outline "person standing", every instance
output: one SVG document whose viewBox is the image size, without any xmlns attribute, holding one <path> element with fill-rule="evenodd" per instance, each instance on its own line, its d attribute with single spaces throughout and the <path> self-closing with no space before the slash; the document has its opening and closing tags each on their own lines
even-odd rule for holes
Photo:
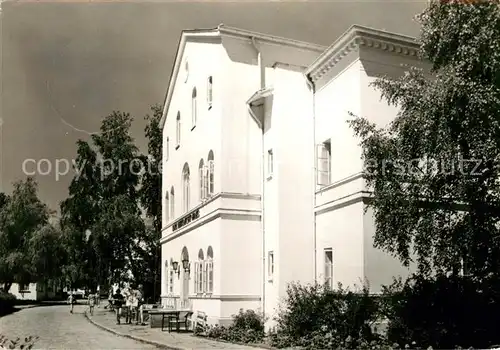
<svg viewBox="0 0 500 350">
<path fill-rule="evenodd" d="M 120 289 L 117 289 L 115 294 L 113 296 L 113 304 L 116 311 L 116 316 L 117 324 L 120 324 L 120 320 L 121 312 L 124 301 L 124 297 L 121 293 Z"/>
<path fill-rule="evenodd" d="M 70 305 L 70 313 L 73 313 L 74 306 L 75 302 L 75 298 L 72 292 L 70 292 L 68 299 L 68 301 Z"/>
<path fill-rule="evenodd" d="M 132 299 L 132 292 L 130 287 L 126 289 L 124 294 L 125 298 L 125 306 L 126 320 L 126 324 L 130 324 L 131 323 Z"/>
<path fill-rule="evenodd" d="M 90 292 L 88 298 L 89 312 L 92 317 L 93 315 L 95 303 L 95 294 L 91 293 Z"/>
<path fill-rule="evenodd" d="M 95 297 L 96 295 L 96 305 L 98 309 L 100 306 L 100 297 L 101 299 L 100 291 L 100 287 L 98 284 L 97 289 L 97 291 Z"/>
<path fill-rule="evenodd" d="M 112 312 L 113 308 L 113 290 L 114 289 L 110 288 L 108 298 L 108 304 L 109 305 L 105 306 L 105 309 L 109 307 L 109 308 Z"/>
<path fill-rule="evenodd" d="M 136 316 L 136 325 L 140 324 L 139 323 L 139 321 L 141 325 L 144 325 L 143 318 L 143 307 L 144 301 L 142 291 L 143 288 L 141 284 L 139 284 L 138 288 L 135 290 L 137 303 Z"/>
<path fill-rule="evenodd" d="M 133 289 L 132 291 L 131 289 L 130 299 L 131 297 L 130 313 L 129 324 L 131 324 L 134 317 L 134 315 L 137 320 L 138 308 L 138 303 L 137 294 L 135 289 Z"/>
</svg>

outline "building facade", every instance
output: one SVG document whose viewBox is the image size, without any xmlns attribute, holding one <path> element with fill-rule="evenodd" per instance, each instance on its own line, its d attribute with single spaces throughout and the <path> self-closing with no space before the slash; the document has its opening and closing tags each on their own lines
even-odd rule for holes
<svg viewBox="0 0 500 350">
<path fill-rule="evenodd" d="M 409 273 L 395 259 L 373 248 L 374 223 L 372 213 L 363 211 L 371 194 L 362 177 L 363 167 L 360 144 L 347 124 L 351 113 L 365 116 L 383 126 L 395 117 L 397 110 L 380 100 L 380 93 L 369 84 L 381 75 L 398 76 L 408 69 L 401 65 L 422 66 L 416 55 L 418 47 L 413 38 L 354 25 L 329 48 L 219 25 L 216 29 L 186 31 L 182 33 L 166 98 L 161 126 L 163 131 L 163 163 L 162 186 L 163 201 L 162 256 L 162 300 L 164 304 L 204 311 L 213 323 L 226 323 L 240 309 L 259 309 L 271 318 L 290 281 L 308 283 L 320 281 L 334 287 L 340 282 L 347 286 L 361 285 L 366 280 L 375 294 L 395 277 Z"/>
<path fill-rule="evenodd" d="M 15 296 L 17 300 L 31 300 L 35 301 L 48 300 L 53 300 L 56 296 L 56 285 L 48 283 L 34 283 L 24 284 L 13 283 L 8 291 Z"/>
</svg>

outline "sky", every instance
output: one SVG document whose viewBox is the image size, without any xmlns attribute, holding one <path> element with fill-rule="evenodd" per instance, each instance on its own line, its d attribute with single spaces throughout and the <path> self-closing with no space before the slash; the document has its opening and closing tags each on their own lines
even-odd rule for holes
<svg viewBox="0 0 500 350">
<path fill-rule="evenodd" d="M 61 172 L 76 156 L 76 143 L 78 139 L 88 140 L 90 133 L 98 131 L 102 118 L 115 110 L 131 113 L 135 117 L 132 133 L 139 147 L 145 150 L 144 119 L 151 105 L 163 103 L 180 35 L 183 29 L 212 28 L 220 24 L 311 42 L 327 46 L 352 25 L 358 24 L 418 37 L 419 27 L 413 17 L 424 9 L 427 0 L 317 1 L 206 1 L 202 2 L 180 1 L 105 2 L 68 0 L 59 2 L 8 0 L 2 3 L 1 37 L 2 43 L 0 130 L 0 191 L 11 192 L 13 181 L 22 179 L 34 171 L 39 185 L 39 197 L 53 209 L 58 209 L 60 201 L 67 197 L 69 184 L 75 172 L 57 176 L 55 168 L 58 162 Z"/>
</svg>

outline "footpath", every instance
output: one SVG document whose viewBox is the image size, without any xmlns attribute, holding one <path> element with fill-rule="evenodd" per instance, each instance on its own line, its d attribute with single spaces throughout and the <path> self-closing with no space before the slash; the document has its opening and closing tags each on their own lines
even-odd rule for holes
<svg viewBox="0 0 500 350">
<path fill-rule="evenodd" d="M 163 349 L 180 350 L 206 350 L 210 349 L 233 350 L 264 350 L 266 349 L 215 341 L 199 337 L 193 336 L 192 333 L 179 333 L 174 331 L 170 333 L 166 330 L 162 331 L 161 328 L 150 328 L 149 325 L 144 326 L 132 324 L 124 324 L 123 322 L 119 325 L 116 324 L 116 316 L 114 313 L 102 308 L 95 308 L 93 317 L 87 311 L 85 315 L 89 321 L 98 327 L 119 336 L 126 337 L 141 342 L 153 345 Z"/>
</svg>

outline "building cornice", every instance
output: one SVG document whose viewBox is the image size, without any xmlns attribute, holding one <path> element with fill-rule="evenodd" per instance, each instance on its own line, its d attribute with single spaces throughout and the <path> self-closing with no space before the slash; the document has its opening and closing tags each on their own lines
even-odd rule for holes
<svg viewBox="0 0 500 350">
<path fill-rule="evenodd" d="M 358 25 L 353 25 L 317 58 L 307 69 L 305 73 L 311 80 L 312 82 L 316 82 L 326 74 L 344 58 L 351 52 L 358 50 L 362 47 L 367 47 L 391 53 L 396 55 L 417 57 L 420 46 L 413 37 L 388 32 Z"/>
</svg>

